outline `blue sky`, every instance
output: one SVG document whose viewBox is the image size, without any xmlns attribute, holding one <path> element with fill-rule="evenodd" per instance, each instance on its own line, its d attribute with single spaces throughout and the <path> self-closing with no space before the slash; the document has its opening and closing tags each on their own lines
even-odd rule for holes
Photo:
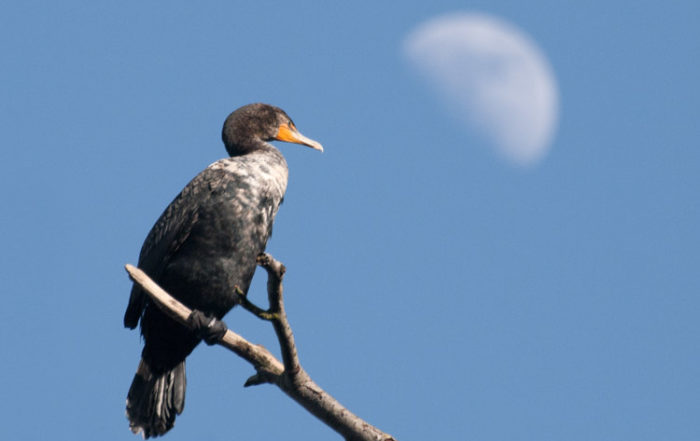
<svg viewBox="0 0 700 441">
<path fill-rule="evenodd" d="M 225 154 L 219 133 L 225 116 L 240 105 L 260 100 L 285 108 L 303 133 L 324 143 L 325 154 L 280 143 L 290 167 L 290 184 L 268 250 L 287 265 L 286 302 L 302 362 L 314 379 L 353 411 L 399 439 L 552 440 L 695 440 L 700 438 L 700 285 L 697 268 L 700 257 L 700 161 L 698 111 L 700 104 L 700 6 L 695 2 L 612 1 L 577 4 L 556 1 L 394 2 L 254 2 L 169 3 L 21 2 L 0 7 L 0 47 L 4 56 L 0 97 L 2 228 L 0 342 L 5 351 L 0 368 L 0 419 L 6 439 L 134 439 L 124 416 L 124 400 L 141 351 L 138 334 L 121 328 L 130 285 L 122 265 L 135 262 L 143 239 L 165 206 L 196 173 Z M 405 38 L 417 25 L 439 15 L 467 11 L 486 13 L 507 21 L 531 37 L 550 62 L 559 90 L 559 123 L 548 154 L 535 167 L 521 168 L 500 159 L 485 141 L 451 113 L 401 53 Z M 200 347 L 188 360 L 188 392 L 185 410 L 167 439 L 333 439 L 336 435 L 271 386 L 242 389 L 251 367 L 221 348 Z M 227 316 L 229 326 L 252 340 L 275 349 L 272 329 L 236 309 Z M 258 274 L 251 296 L 264 300 L 264 279 Z"/>
</svg>

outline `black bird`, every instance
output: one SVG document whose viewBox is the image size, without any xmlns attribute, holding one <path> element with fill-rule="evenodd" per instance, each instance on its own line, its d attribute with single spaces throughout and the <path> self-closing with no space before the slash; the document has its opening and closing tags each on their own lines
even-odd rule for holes
<svg viewBox="0 0 700 441">
<path fill-rule="evenodd" d="M 246 294 L 256 268 L 256 257 L 264 251 L 272 230 L 273 221 L 286 190 L 288 171 L 286 162 L 280 151 L 267 141 L 278 140 L 301 144 L 323 151 L 321 144 L 300 134 L 288 115 L 278 107 L 257 103 L 239 108 L 226 118 L 222 132 L 222 139 L 230 157 L 216 161 L 195 177 L 168 206 L 149 233 L 141 249 L 138 266 L 169 293 L 191 308 L 220 319 L 237 303 L 236 285 Z M 186 384 L 185 359 L 199 343 L 199 337 L 161 312 L 138 286 L 134 283 L 124 318 L 124 326 L 133 329 L 141 321 L 141 333 L 145 342 L 140 363 L 128 393 L 126 411 L 133 433 L 142 432 L 144 439 L 161 435 L 173 427 L 176 415 L 183 411 Z"/>
</svg>

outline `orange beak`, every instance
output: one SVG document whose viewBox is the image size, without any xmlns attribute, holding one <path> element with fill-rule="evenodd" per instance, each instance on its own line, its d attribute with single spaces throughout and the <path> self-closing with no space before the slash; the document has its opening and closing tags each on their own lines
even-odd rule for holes
<svg viewBox="0 0 700 441">
<path fill-rule="evenodd" d="M 276 136 L 275 137 L 276 140 L 305 145 L 312 148 L 323 152 L 323 148 L 321 144 L 316 141 L 306 137 L 300 133 L 292 123 L 280 125 Z"/>
</svg>

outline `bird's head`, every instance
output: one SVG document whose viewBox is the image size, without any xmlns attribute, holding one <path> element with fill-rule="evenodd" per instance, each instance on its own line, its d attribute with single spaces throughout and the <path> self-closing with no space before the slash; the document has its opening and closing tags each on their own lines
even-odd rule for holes
<svg viewBox="0 0 700 441">
<path fill-rule="evenodd" d="M 323 146 L 316 141 L 306 137 L 299 132 L 289 116 L 281 109 L 271 105 L 260 103 L 255 103 L 241 107 L 230 114 L 225 121 L 222 132 L 222 139 L 229 155 L 236 156 L 255 150 L 266 141 L 277 140 L 305 145 L 323 152 Z"/>
</svg>

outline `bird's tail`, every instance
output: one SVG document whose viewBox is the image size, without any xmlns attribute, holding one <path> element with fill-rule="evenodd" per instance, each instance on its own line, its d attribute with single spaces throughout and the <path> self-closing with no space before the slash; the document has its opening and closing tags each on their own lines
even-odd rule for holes
<svg viewBox="0 0 700 441">
<path fill-rule="evenodd" d="M 164 434 L 173 427 L 176 416 L 183 412 L 186 386 L 185 364 L 184 360 L 169 371 L 158 374 L 154 374 L 143 358 L 140 362 L 128 393 L 126 405 L 126 413 L 130 423 L 130 429 L 135 433 L 142 432 L 144 439 Z"/>
</svg>

